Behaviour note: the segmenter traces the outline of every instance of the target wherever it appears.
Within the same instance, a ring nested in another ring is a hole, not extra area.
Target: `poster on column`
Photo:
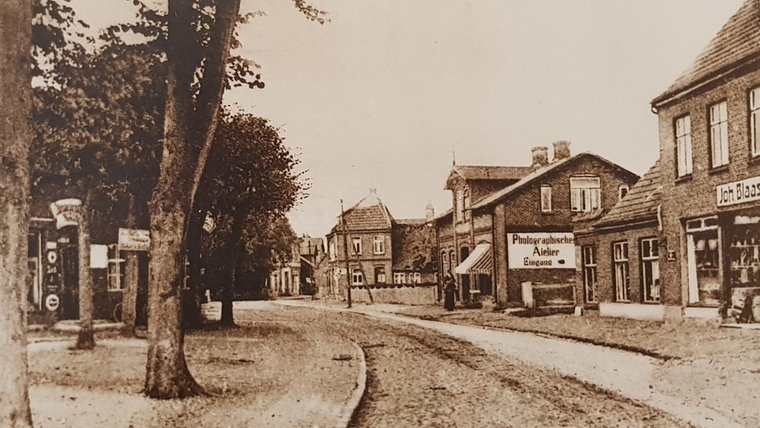
[[[566,232],[549,233],[545,232],[530,232],[526,233],[507,233],[507,248],[509,269],[575,269],[575,258],[574,237],[572,233]]]

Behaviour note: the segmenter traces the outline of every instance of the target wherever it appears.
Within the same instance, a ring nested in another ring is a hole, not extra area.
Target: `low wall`
[[[353,302],[362,303],[386,303],[393,304],[426,305],[436,303],[436,284],[386,284],[388,285],[354,286],[351,287],[351,297]]]

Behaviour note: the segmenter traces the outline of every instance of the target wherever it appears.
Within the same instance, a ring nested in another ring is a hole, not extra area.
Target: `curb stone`
[[[356,381],[356,385],[350,397],[340,412],[336,428],[344,428],[348,427],[355,414],[366,391],[367,370],[366,365],[366,358],[364,350],[354,341],[350,341],[354,347],[356,356],[358,360],[358,373]]]

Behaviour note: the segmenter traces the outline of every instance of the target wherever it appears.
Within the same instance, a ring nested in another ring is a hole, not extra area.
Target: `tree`
[[[271,228],[269,223],[274,224],[302,198],[307,187],[301,173],[294,172],[298,161],[284,145],[278,131],[265,120],[246,113],[224,114],[217,131],[215,141],[199,190],[191,228],[188,232],[188,253],[191,264],[200,264],[201,250],[207,260],[206,271],[222,278],[222,324],[233,326],[232,301],[236,284],[244,269],[244,259],[251,259],[254,255],[246,245],[251,241],[272,243],[264,238]],[[208,212],[219,226],[204,240],[206,245],[200,247],[201,224]],[[281,239],[286,240],[288,235],[282,234]]]
[[[0,9],[0,44],[3,48],[0,63],[0,131],[0,190],[0,208],[2,215],[0,222],[0,289],[4,293],[0,303],[0,396],[0,426],[13,427],[32,427],[32,420],[28,392],[28,374],[25,301],[28,276],[27,256],[30,215],[30,180],[28,159],[31,136],[28,120],[31,109],[31,66],[30,61],[32,12],[30,3],[24,0],[8,0]]]

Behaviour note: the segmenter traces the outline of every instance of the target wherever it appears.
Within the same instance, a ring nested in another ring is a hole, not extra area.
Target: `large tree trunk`
[[[0,427],[32,427],[32,421],[28,392],[28,375],[25,302],[28,279],[28,245],[30,184],[28,159],[31,136],[28,122],[31,108],[31,77],[30,73],[31,27],[31,3],[24,0],[7,0],[0,9],[0,74],[0,160],[0,213],[0,291],[4,295],[0,300],[0,398]]]
[[[138,255],[136,251],[127,251],[124,269],[125,269],[124,286],[122,293],[121,312],[121,320],[123,324],[121,333],[126,336],[135,336],[136,314],[136,307],[139,279],[139,268]],[[137,228],[136,202],[134,194],[129,196],[127,227],[132,228]],[[117,253],[116,257],[120,257]]]
[[[89,202],[91,198],[89,194],[80,208],[81,212],[78,228],[78,259],[79,281],[79,319],[80,329],[75,347],[78,349],[93,349],[95,345],[93,325],[93,284],[91,271],[90,254],[90,215]]]
[[[225,67],[240,0],[217,2],[215,22],[201,80],[201,89],[197,100],[193,101],[192,88],[197,56],[197,48],[192,20],[193,2],[185,0],[169,0],[169,20],[167,96],[164,127],[164,146],[159,179],[150,202],[151,226],[151,274],[148,297],[149,307],[148,332],[149,345],[146,368],[145,394],[155,398],[178,398],[204,393],[202,389],[193,378],[187,367],[184,352],[184,332],[182,328],[182,289],[187,221],[213,138],[224,86]]]

